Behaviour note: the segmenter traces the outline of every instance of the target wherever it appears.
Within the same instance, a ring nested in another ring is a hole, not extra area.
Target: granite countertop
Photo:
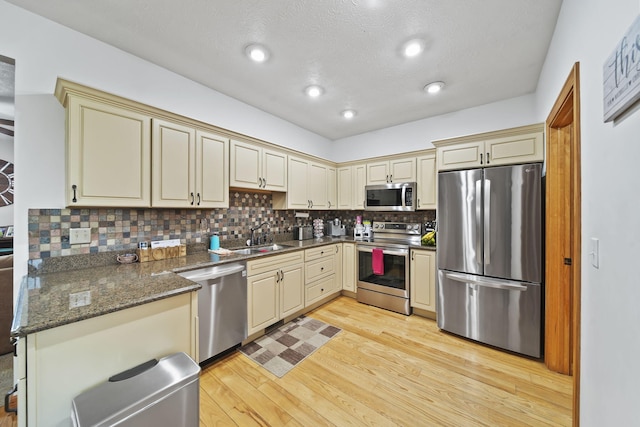
[[[248,255],[219,255],[202,251],[182,257],[143,263],[123,264],[93,267],[88,264],[72,270],[26,275],[22,280],[11,332],[12,336],[19,337],[52,328],[106,314],[184,293],[197,291],[201,285],[179,276],[178,272],[236,261],[246,261],[254,258],[275,255],[313,247],[354,240],[348,237],[336,238],[327,237],[313,240],[277,242],[290,247],[278,251]],[[71,300],[76,298],[84,299],[91,298],[86,305],[71,308]]]

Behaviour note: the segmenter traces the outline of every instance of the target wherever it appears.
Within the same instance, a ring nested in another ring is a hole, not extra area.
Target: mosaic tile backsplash
[[[348,211],[310,211],[308,219],[295,218],[295,210],[273,210],[271,194],[231,191],[230,196],[230,207],[226,209],[197,210],[191,209],[146,209],[116,208],[60,209],[29,209],[29,259],[36,259],[127,250],[134,250],[140,242],[173,239],[180,239],[182,244],[208,243],[209,236],[215,232],[219,234],[222,246],[230,248],[242,246],[250,236],[250,228],[266,221],[269,225],[267,229],[275,241],[290,240],[293,226],[300,222],[310,224],[312,219],[321,218],[327,221],[339,218],[350,231],[355,224],[355,215],[362,215],[364,219],[383,221],[422,222],[435,219],[435,211],[427,211],[399,213]],[[69,229],[80,228],[91,228],[91,243],[70,245]]]

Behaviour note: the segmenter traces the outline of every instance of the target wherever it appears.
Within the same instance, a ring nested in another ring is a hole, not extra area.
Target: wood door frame
[[[573,166],[571,180],[573,190],[570,201],[573,215],[571,219],[573,228],[575,232],[572,237],[571,246],[572,256],[571,271],[573,279],[573,293],[570,302],[572,306],[571,319],[572,346],[573,388],[573,426],[579,426],[580,402],[580,336],[581,326],[580,322],[581,316],[581,165],[580,142],[580,98],[579,75],[579,62],[575,62],[566,80],[546,121],[546,131],[547,135],[551,134],[552,129],[562,127],[573,124],[573,137],[571,154]],[[547,144],[546,149],[548,154],[551,138],[547,137]],[[550,195],[547,191],[547,201]]]

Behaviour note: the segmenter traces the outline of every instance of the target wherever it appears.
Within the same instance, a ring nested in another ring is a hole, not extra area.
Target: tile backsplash
[[[329,221],[339,217],[349,230],[354,226],[356,215],[362,215],[364,219],[409,222],[422,222],[435,219],[435,211],[405,212],[401,213],[349,211],[310,211],[308,220],[296,218],[294,210],[273,210],[271,194],[236,191],[230,191],[230,208],[218,209],[170,209],[150,208],[146,209],[112,208],[29,209],[29,259],[37,259],[135,249],[139,242],[179,238],[183,244],[207,243],[211,233],[218,232],[223,247],[241,247],[249,236],[251,227],[265,221],[269,223],[268,231],[273,234],[276,241],[291,238],[292,227],[299,221],[304,222],[319,218]],[[69,229],[80,228],[91,228],[91,243],[71,245],[69,241]],[[203,219],[208,228],[203,230]]]

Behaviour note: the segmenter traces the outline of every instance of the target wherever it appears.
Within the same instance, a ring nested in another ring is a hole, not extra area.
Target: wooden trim
[[[432,141],[432,143],[436,148],[444,146],[455,145],[467,142],[474,142],[505,137],[515,136],[532,133],[543,132],[545,128],[544,123],[539,123],[530,125],[482,133],[469,135]]]
[[[573,426],[580,426],[580,371],[581,293],[581,187],[580,110],[579,61],[573,67],[546,121],[547,135],[552,127],[561,127],[573,122],[574,142],[572,152],[573,173],[571,178],[573,190],[571,203],[573,211],[572,221],[575,232],[572,237],[572,272],[574,289],[571,302],[573,306],[572,315],[572,329],[573,405]],[[570,114],[566,114],[566,102],[571,102]],[[549,152],[549,140],[547,140],[547,152]]]

